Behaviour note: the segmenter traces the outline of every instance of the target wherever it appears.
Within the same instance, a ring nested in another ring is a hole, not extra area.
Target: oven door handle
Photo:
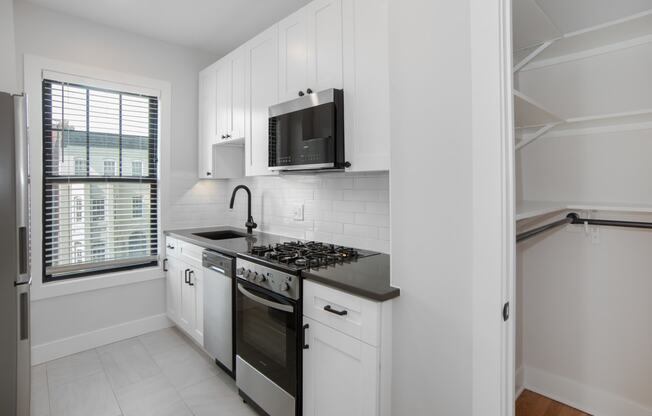
[[[248,291],[240,284],[238,284],[238,289],[242,294],[248,298],[253,301],[274,309],[280,310],[285,312],[292,313],[294,312],[294,306],[286,305],[274,302],[268,300],[255,295]]]

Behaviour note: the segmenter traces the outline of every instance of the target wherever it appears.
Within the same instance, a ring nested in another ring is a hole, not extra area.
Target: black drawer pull
[[[191,276],[194,275],[194,271],[192,270],[189,271],[188,283],[190,286],[194,286],[194,284],[191,279]]]
[[[167,272],[168,271],[169,271],[167,267],[167,264],[168,260],[166,257],[163,261],[163,271]]]
[[[339,316],[344,316],[348,314],[348,311],[345,310],[339,311],[332,308],[331,305],[326,305],[324,308],[325,311],[335,314]]]
[[[189,282],[188,272],[191,270],[189,269],[185,269],[184,272],[184,281],[187,285]]]

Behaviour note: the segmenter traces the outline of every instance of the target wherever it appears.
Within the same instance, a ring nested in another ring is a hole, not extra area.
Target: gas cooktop
[[[367,257],[379,253],[330,244],[318,242],[294,241],[265,246],[252,246],[247,254],[243,256],[249,259],[254,260],[261,264],[273,265],[280,268],[295,271],[312,268],[316,268],[353,261],[358,258]]]

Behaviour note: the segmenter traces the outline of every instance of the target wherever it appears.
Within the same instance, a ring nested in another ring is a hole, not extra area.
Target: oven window
[[[296,396],[297,358],[297,308],[291,301],[282,298],[267,291],[245,283],[237,282],[250,294],[274,304],[293,307],[293,312],[283,311],[263,304],[245,295],[238,288],[236,300],[236,345],[237,353],[240,357],[290,394]]]

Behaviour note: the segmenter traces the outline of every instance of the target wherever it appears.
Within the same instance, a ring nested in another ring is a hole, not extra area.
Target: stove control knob
[[[256,282],[258,279],[258,272],[250,272],[250,274],[249,276],[251,281],[252,281]]]
[[[262,283],[266,281],[267,279],[264,274],[260,274],[259,273],[257,282]]]
[[[288,291],[290,287],[288,283],[286,282],[282,282],[279,286],[280,291],[284,292]]]
[[[245,271],[244,267],[243,267],[236,269],[236,276],[243,277],[245,276]]]

